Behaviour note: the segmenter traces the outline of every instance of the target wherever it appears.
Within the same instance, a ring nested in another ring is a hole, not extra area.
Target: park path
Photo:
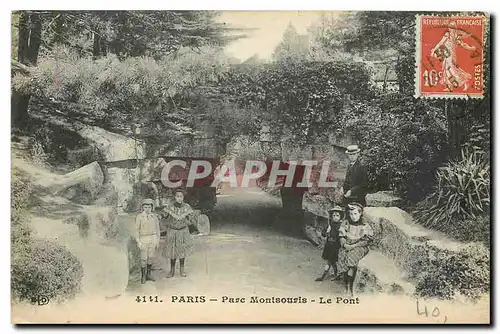
[[[155,265],[161,269],[153,272],[158,281],[132,285],[129,290],[139,293],[176,295],[189,294],[209,295],[213,294],[215,299],[219,293],[234,295],[262,295],[271,296],[275,295],[292,296],[304,294],[337,294],[343,290],[338,283],[329,280],[322,282],[314,282],[315,277],[322,271],[321,249],[313,246],[309,242],[287,234],[286,230],[276,222],[276,218],[281,206],[280,200],[260,191],[254,190],[238,190],[226,195],[219,196],[215,213],[211,222],[212,231],[209,236],[194,236],[195,247],[193,255],[186,259],[186,270],[189,277],[183,278],[178,275],[178,267],[175,277],[168,279],[164,277],[169,268],[168,262],[162,259]]]

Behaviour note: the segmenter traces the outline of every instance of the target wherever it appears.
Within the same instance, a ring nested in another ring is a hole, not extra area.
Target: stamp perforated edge
[[[415,91],[414,98],[435,99],[484,99],[485,82],[484,80],[485,76],[483,71],[482,81],[483,85],[483,93],[480,95],[473,95],[453,93],[443,94],[425,94],[420,93],[420,71],[421,67],[420,55],[421,51],[420,34],[421,36],[420,18],[423,16],[448,17],[475,17],[483,19],[483,41],[482,39],[483,47],[482,58],[483,70],[484,68],[484,62],[485,52],[484,45],[486,44],[487,36],[489,32],[488,26],[489,22],[489,14],[485,12],[475,15],[465,14],[447,14],[443,13],[439,14],[432,13],[424,14],[416,14],[415,17],[415,77],[414,81],[415,85]]]

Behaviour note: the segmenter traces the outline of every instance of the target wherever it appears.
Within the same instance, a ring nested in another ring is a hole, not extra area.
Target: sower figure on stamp
[[[329,210],[329,217],[328,226],[326,230],[323,234],[327,239],[323,250],[322,257],[326,262],[323,273],[320,277],[316,278],[316,281],[323,281],[327,276],[330,270],[333,269],[334,273],[334,278],[337,274],[336,262],[338,258],[338,254],[340,247],[340,243],[339,230],[344,214],[344,209],[337,205],[334,208]]]
[[[431,51],[431,55],[439,59],[442,63],[442,74],[441,82],[447,91],[451,91],[455,88],[462,87],[465,92],[468,88],[468,81],[472,78],[471,74],[465,71],[457,65],[457,47],[460,46],[469,51],[475,51],[475,47],[467,44],[461,39],[468,34],[457,29],[455,22],[451,22],[447,31],[438,43],[433,48]]]
[[[368,181],[367,174],[364,167],[359,160],[359,154],[360,150],[357,145],[351,145],[347,147],[346,153],[349,157],[350,163],[348,167],[344,183],[341,189],[343,196],[343,204],[346,205],[352,202],[359,203],[364,206],[366,205],[367,183]]]
[[[140,250],[141,266],[141,283],[144,284],[146,280],[155,281],[151,275],[152,267],[152,261],[155,251],[159,247],[160,233],[159,221],[157,215],[153,212],[154,206],[154,201],[151,199],[144,199],[142,203],[142,212],[137,215],[135,223],[136,227],[136,239]]]
[[[348,211],[347,218],[340,227],[339,232],[341,247],[339,252],[337,265],[338,273],[343,273],[344,275],[345,292],[353,295],[353,291],[354,281],[356,276],[358,263],[362,258],[368,254],[369,250],[369,244],[372,242],[374,234],[373,230],[369,224],[364,222],[363,217],[363,206],[358,203],[348,204]]]
[[[192,224],[189,218],[193,211],[189,204],[184,202],[185,192],[183,189],[176,189],[174,193],[175,201],[167,206],[163,212],[167,220],[166,242],[162,252],[164,257],[170,260],[170,271],[167,275],[167,278],[172,278],[175,274],[175,270],[176,260],[179,259],[180,265],[180,277],[186,277],[185,268],[185,258],[192,252],[192,238],[189,231],[189,225]]]

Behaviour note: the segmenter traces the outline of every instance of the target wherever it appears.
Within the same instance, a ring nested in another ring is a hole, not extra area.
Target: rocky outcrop
[[[415,268],[410,268],[414,263],[414,259],[421,257],[428,257],[430,253],[438,252],[436,253],[459,252],[466,247],[466,244],[455,242],[439,232],[428,230],[414,223],[411,215],[400,209],[395,207],[382,207],[378,208],[370,207],[365,207],[365,216],[369,223],[373,226],[376,236],[375,241],[375,245],[382,253],[395,260],[399,267],[409,270],[415,270]]]
[[[402,203],[402,199],[394,194],[394,192],[390,191],[380,191],[375,193],[369,194],[366,197],[367,206],[372,207],[399,207]]]
[[[209,235],[210,233],[210,221],[207,215],[202,214],[198,216],[197,223],[197,227],[200,234],[205,235]]]
[[[415,291],[415,286],[406,279],[406,273],[395,266],[394,261],[377,250],[372,249],[360,262],[358,268],[358,272],[356,280],[357,291],[364,292],[384,292],[390,294],[407,294],[412,295]]]
[[[385,205],[396,204],[399,200],[386,192],[369,198],[368,203],[381,205],[377,207],[365,207],[364,212],[365,221],[373,227],[375,235],[370,253],[359,263],[359,276],[356,283],[361,291],[383,291],[391,293],[399,293],[412,294],[415,290],[415,285],[428,275],[429,267],[431,263],[434,269],[447,266],[454,257],[463,259],[466,249],[476,246],[455,241],[436,231],[432,231],[414,223],[411,215],[397,207]],[[315,219],[309,218],[305,225],[309,226],[309,234],[313,236],[317,235],[320,229],[314,221],[327,217],[327,211],[332,205],[327,199],[321,196],[304,195],[303,208],[306,212],[305,216],[314,215]],[[310,241],[315,245],[319,244],[319,239],[309,237]]]

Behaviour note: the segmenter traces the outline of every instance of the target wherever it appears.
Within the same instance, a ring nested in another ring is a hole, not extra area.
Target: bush
[[[458,293],[472,300],[478,299],[482,295],[490,291],[490,253],[489,249],[480,244],[471,244],[464,249],[457,253],[446,252],[436,256],[428,262],[425,273],[419,279],[416,286],[416,293],[422,297],[437,297],[443,299],[453,299]]]
[[[486,246],[490,244],[491,216],[488,214],[483,216],[479,216],[477,219],[470,219],[456,220],[453,224],[447,225],[438,225],[436,229],[460,241],[465,242],[471,242],[482,241]]]
[[[14,169],[12,172],[11,197],[11,245],[14,249],[19,245],[24,246],[30,242],[31,230],[29,226],[25,220],[27,208],[30,200],[33,187],[32,184],[28,178],[22,174],[20,170]]]
[[[70,113],[75,112],[74,108],[86,119],[90,119],[102,127],[106,123],[115,128],[121,126],[122,122],[136,116],[142,120],[158,116],[158,111],[168,111],[161,115],[160,120],[172,119],[175,113],[179,114],[174,99],[185,89],[189,90],[218,80],[219,74],[228,70],[228,60],[217,48],[203,47],[198,52],[187,49],[182,49],[174,55],[167,56],[161,60],[145,57],[131,57],[121,61],[113,54],[96,60],[86,57],[80,57],[72,50],[66,47],[58,47],[54,54],[40,55],[37,66],[32,69],[29,77],[16,74],[13,79],[13,89],[24,93],[28,93],[43,100],[54,100],[64,102],[59,108]],[[54,68],[58,68],[58,75],[54,76]]]
[[[33,188],[32,184],[29,178],[25,175],[18,169],[12,169],[11,196],[11,218],[13,222],[17,223],[21,221],[24,216],[26,210],[29,203],[30,198]]]
[[[64,247],[50,241],[36,241],[26,247],[16,249],[12,256],[11,275],[12,279],[11,284],[12,296],[19,301],[29,300],[34,297],[39,296],[44,296],[52,300],[59,301],[63,301],[74,297],[81,287],[81,282],[83,275],[83,268],[79,260]]]
[[[424,226],[431,228],[440,227],[441,230],[450,230],[457,221],[476,220],[478,216],[484,215],[489,213],[490,201],[490,166],[483,157],[483,155],[474,151],[470,152],[463,150],[461,161],[452,161],[446,166],[438,170],[437,175],[437,186],[434,192],[418,205],[414,215],[418,222]]]

